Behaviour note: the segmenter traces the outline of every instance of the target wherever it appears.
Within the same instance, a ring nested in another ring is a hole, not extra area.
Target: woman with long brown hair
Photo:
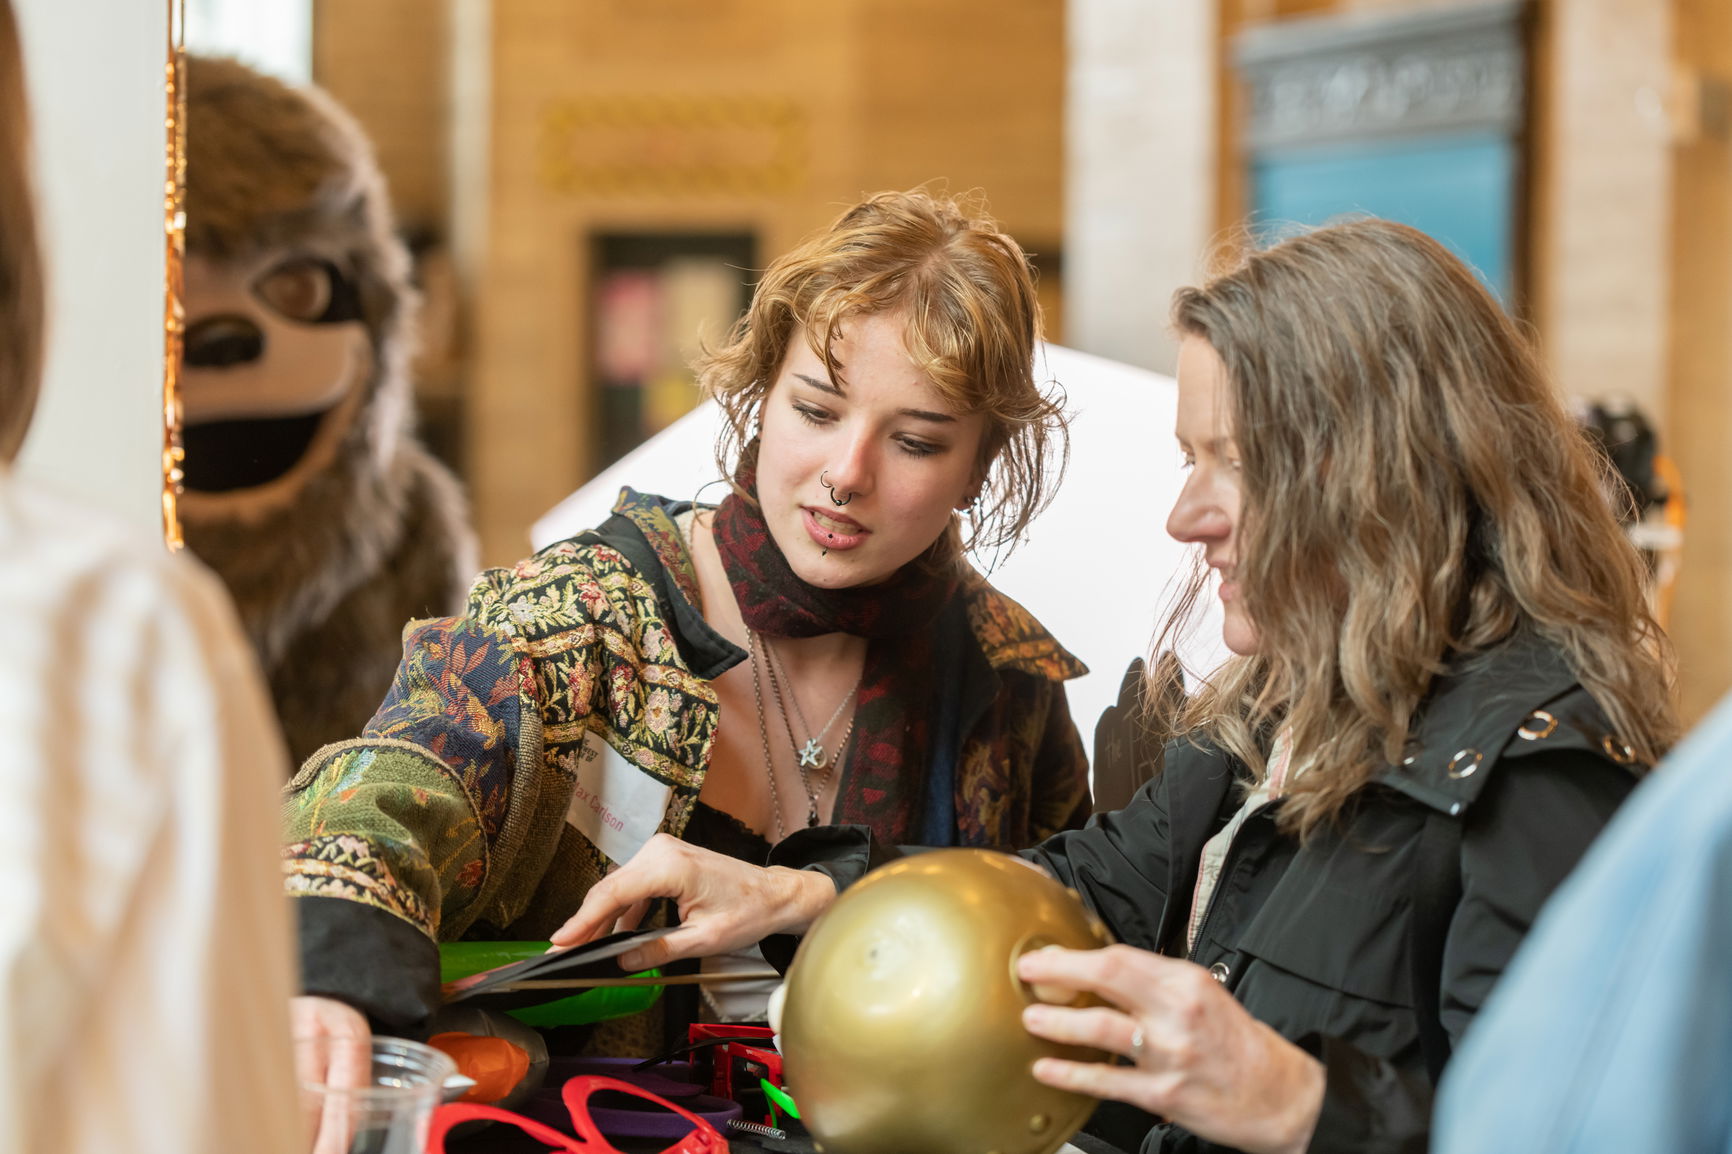
[[[1021,957],[1018,974],[1035,989],[1093,991],[1107,1006],[1029,1005],[1023,1021],[1034,1034],[1122,1054],[1129,1066],[1041,1060],[1040,1080],[1142,1108],[1143,1150],[1396,1150],[1424,1144],[1434,1082],[1543,902],[1674,733],[1667,645],[1646,608],[1643,570],[1603,493],[1601,469],[1516,327],[1468,269],[1430,238],[1400,225],[1367,219],[1316,230],[1246,256],[1203,286],[1178,293],[1172,313],[1181,341],[1177,434],[1190,473],[1166,526],[1202,560],[1190,602],[1214,585],[1232,657],[1187,701],[1160,774],[1124,809],[1025,853],[1080,893],[1124,944],[1097,951],[1044,950]],[[773,860],[820,870],[725,871],[707,868],[690,849],[659,842],[596,891],[554,942],[584,941],[648,895],[677,897],[686,928],[645,948],[635,965],[807,925],[845,883],[895,851],[861,835],[850,853],[829,830],[821,841],[791,838]]]

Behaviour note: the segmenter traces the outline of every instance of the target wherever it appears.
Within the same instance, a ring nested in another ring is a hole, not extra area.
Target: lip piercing
[[[835,486],[827,480],[827,470],[822,470],[820,476],[820,484],[829,491],[829,498],[835,507],[845,506],[853,499],[854,493],[850,492],[844,497],[838,497]]]

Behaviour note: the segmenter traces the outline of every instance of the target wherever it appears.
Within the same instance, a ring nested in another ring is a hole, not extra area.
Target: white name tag
[[[597,732],[592,730],[579,748],[577,777],[567,814],[567,821],[617,864],[629,860],[662,825],[673,789],[626,760]]]

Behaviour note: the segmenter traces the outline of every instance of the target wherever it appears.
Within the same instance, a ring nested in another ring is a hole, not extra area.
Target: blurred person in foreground
[[[1728,699],[1658,770],[1617,817],[1545,911],[1451,1066],[1440,1096],[1437,1149],[1447,1154],[1547,1151],[1556,1154],[1679,1154],[1732,1149],[1732,839],[1732,699]]]
[[[1,729],[8,743],[0,771],[0,1025],[0,1150],[49,1154],[298,1154],[304,1147],[296,1104],[287,1008],[292,976],[288,914],[274,848],[275,797],[286,759],[258,673],[222,588],[208,573],[153,541],[39,490],[11,472],[40,387],[44,295],[27,157],[29,135],[19,39],[10,0],[0,0],[0,575]]]

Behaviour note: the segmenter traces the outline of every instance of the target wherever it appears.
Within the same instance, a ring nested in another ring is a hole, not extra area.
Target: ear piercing
[[[820,476],[820,484],[829,491],[829,498],[834,506],[839,507],[845,506],[853,499],[854,493],[850,492],[845,496],[838,496],[834,485],[827,480],[827,470],[822,470]]]

